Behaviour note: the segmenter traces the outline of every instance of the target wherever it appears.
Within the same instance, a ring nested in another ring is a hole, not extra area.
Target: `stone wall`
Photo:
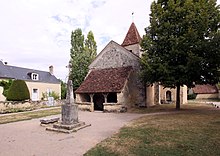
[[[111,41],[96,58],[90,65],[89,68],[92,69],[98,69],[113,68],[130,66],[139,68],[140,64],[139,62],[139,58],[122,47],[113,41]]]
[[[155,85],[154,84],[151,86],[147,86],[146,89],[146,106],[149,107],[154,105],[155,103],[154,104],[155,92]]]
[[[133,44],[135,45],[131,45],[125,46],[125,48],[132,52],[139,57],[141,57],[142,54],[140,49],[141,49],[140,45],[138,44]]]
[[[8,101],[6,102],[0,102],[0,113],[14,112],[13,111],[13,110],[16,111],[20,111],[31,110],[43,107],[44,106],[48,106],[48,101],[39,101],[35,102],[31,101],[24,101],[20,102],[16,101]],[[54,101],[54,106],[58,106],[63,104],[66,101],[62,100],[56,100],[58,101]]]
[[[217,93],[215,94],[197,94],[196,99],[217,99],[219,94]]]
[[[172,102],[169,103],[176,103],[176,88],[165,88],[162,86],[160,86],[160,101],[163,103],[167,103],[166,98],[167,100],[166,93],[168,91],[172,92],[171,93],[171,98]],[[180,88],[180,104],[184,104],[187,103],[187,88],[184,84],[184,86]]]
[[[118,103],[105,103],[103,104],[104,106],[104,112],[125,112],[127,110],[125,106],[124,108],[123,105]]]
[[[78,106],[79,110],[88,111],[93,112],[94,110],[94,103],[92,102],[76,102],[76,103]]]

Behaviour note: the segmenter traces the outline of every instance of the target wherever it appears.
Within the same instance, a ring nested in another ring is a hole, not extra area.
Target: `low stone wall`
[[[196,99],[217,99],[219,95],[218,94],[218,93],[214,94],[197,94]]]
[[[11,112],[22,111],[31,110],[39,108],[46,106],[50,106],[48,105],[48,101],[20,101],[22,102],[18,101],[8,101],[6,102],[0,102],[0,113],[7,113]],[[61,105],[66,101],[62,100],[56,100],[55,102],[54,100],[53,106],[56,106]]]
[[[126,112],[127,110],[127,108],[125,107],[122,106],[124,105],[117,103],[106,103],[102,104],[104,105],[104,112]]]
[[[127,110],[128,109],[121,104],[117,103],[105,103],[104,102],[103,107],[104,105],[103,112],[126,112]],[[88,111],[93,112],[94,110],[94,103],[90,102],[76,102],[76,103],[78,106],[79,110]]]
[[[78,106],[79,110],[88,111],[89,111],[93,112],[94,110],[94,104],[91,102],[85,102],[79,103],[81,102],[77,102],[75,103],[79,105]]]

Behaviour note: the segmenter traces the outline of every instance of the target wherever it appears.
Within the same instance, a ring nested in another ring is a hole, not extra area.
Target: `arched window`
[[[171,91],[167,91],[166,94],[166,101],[168,102],[172,101],[172,96]]]

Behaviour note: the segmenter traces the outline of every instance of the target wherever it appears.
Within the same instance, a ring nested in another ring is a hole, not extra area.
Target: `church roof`
[[[124,40],[122,44],[122,46],[126,46],[136,44],[141,42],[141,38],[139,33],[134,23],[132,21],[132,23],[128,31]]]
[[[218,93],[218,90],[216,86],[214,85],[207,84],[205,85],[195,85],[194,89],[193,87],[193,92],[197,94],[211,94]]]
[[[92,70],[81,85],[80,86],[75,92],[76,93],[102,93],[117,92],[121,92],[124,86],[126,81],[129,76],[132,69],[131,65],[127,67],[111,68],[104,69]]]

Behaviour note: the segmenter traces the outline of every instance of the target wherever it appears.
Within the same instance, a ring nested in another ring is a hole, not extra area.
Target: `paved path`
[[[88,150],[96,145],[96,144],[115,133],[123,126],[128,122],[139,117],[144,116],[140,114],[120,113],[119,114],[115,113],[89,112],[85,112],[79,111],[79,118],[80,120],[92,125],[75,133],[67,134],[45,131],[45,127],[40,126],[39,119],[35,119],[27,121],[23,121],[19,122],[0,125],[0,156],[80,156],[84,154]]]

